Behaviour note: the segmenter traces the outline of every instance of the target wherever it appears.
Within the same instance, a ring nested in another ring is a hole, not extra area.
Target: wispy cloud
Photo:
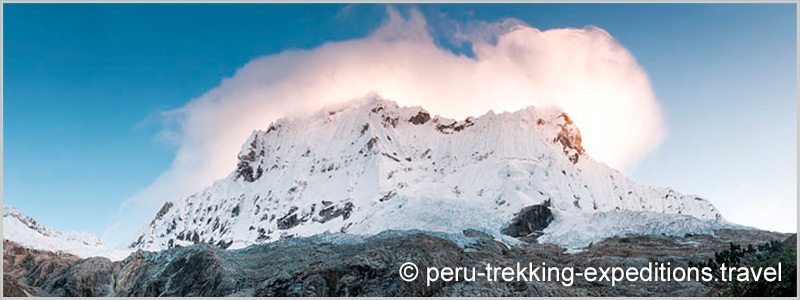
[[[229,174],[236,167],[236,155],[242,144],[254,129],[263,129],[272,121],[289,113],[306,112],[328,104],[349,100],[374,92],[405,105],[421,105],[433,113],[455,118],[480,115],[490,110],[511,111],[534,105],[557,105],[565,109],[582,130],[585,147],[590,155],[612,166],[623,169],[637,162],[661,141],[663,133],[662,116],[647,76],[630,53],[605,31],[597,27],[557,29],[542,31],[513,19],[492,23],[477,22],[459,27],[451,33],[453,38],[471,42],[474,57],[455,54],[436,45],[422,14],[412,9],[406,18],[389,6],[386,22],[367,38],[325,44],[312,50],[290,50],[251,61],[215,88],[165,116],[177,124],[178,131],[168,135],[179,139],[179,150],[170,168],[149,186],[124,202],[118,211],[117,222],[106,230],[105,239],[120,242],[132,237],[134,229],[145,225],[163,202],[178,200]]]

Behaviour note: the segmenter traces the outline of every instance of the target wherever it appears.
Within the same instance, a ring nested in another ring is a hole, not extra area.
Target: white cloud
[[[585,147],[590,155],[612,166],[623,169],[635,163],[660,143],[663,135],[662,116],[648,79],[631,54],[605,31],[598,28],[538,30],[516,20],[477,24],[458,31],[454,38],[469,40],[473,46],[474,57],[458,55],[436,46],[422,14],[412,9],[407,19],[390,7],[386,23],[367,38],[325,44],[312,50],[290,50],[251,61],[217,87],[167,115],[179,124],[179,149],[171,168],[148,187],[124,202],[118,213],[118,222],[106,230],[104,239],[113,241],[131,238],[133,229],[146,225],[163,202],[177,200],[199,190],[234,171],[238,149],[253,130],[266,128],[270,122],[287,114],[314,110],[324,105],[353,99],[374,91],[403,105],[421,105],[433,113],[454,118],[481,115],[490,110],[512,111],[533,105],[559,105],[567,111],[582,130]]]

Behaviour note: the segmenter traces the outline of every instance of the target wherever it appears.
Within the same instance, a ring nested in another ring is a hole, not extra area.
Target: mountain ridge
[[[3,206],[3,238],[34,249],[58,252],[66,252],[84,258],[95,256],[104,256],[119,259],[124,258],[131,251],[123,250],[110,250],[101,240],[91,233],[83,231],[61,231],[41,224],[34,219],[24,214],[13,207],[7,206]]]

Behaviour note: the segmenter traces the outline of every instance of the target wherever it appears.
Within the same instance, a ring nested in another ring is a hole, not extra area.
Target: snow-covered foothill
[[[107,257],[113,260],[120,260],[125,258],[131,251],[130,249],[110,249],[100,241],[97,237],[90,233],[81,231],[61,231],[42,225],[32,218],[25,215],[14,208],[3,206],[3,238],[5,239],[33,249],[68,253],[83,258],[98,256]]]

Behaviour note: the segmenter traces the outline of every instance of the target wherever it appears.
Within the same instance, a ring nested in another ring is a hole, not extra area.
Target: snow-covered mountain
[[[112,250],[107,248],[97,237],[90,233],[81,231],[61,231],[42,225],[32,218],[25,215],[14,208],[3,206],[3,238],[17,243],[23,246],[35,249],[69,253],[83,258],[95,256],[105,256],[114,259],[122,259],[131,251],[125,250]]]
[[[414,229],[457,233],[469,228],[482,230],[502,239],[510,239],[499,232],[523,207],[546,203],[555,213],[562,231],[550,232],[551,237],[570,231],[568,216],[578,215],[587,220],[594,220],[591,214],[602,213],[622,222],[635,222],[635,212],[649,212],[646,224],[672,226],[676,217],[686,221],[686,231],[724,223],[720,214],[709,201],[695,196],[684,195],[668,188],[658,188],[636,184],[622,173],[592,159],[582,148],[580,132],[566,113],[556,108],[528,108],[515,112],[498,114],[491,112],[479,117],[456,120],[431,115],[421,107],[400,107],[394,102],[372,94],[364,99],[326,108],[310,117],[279,119],[266,129],[253,132],[241,149],[237,170],[205,189],[185,199],[165,203],[147,228],[129,247],[155,250],[203,242],[234,248],[273,241],[287,236],[306,236],[327,232],[343,232],[357,234],[375,234],[388,229]],[[653,232],[653,226],[633,227],[631,234],[641,227]]]

